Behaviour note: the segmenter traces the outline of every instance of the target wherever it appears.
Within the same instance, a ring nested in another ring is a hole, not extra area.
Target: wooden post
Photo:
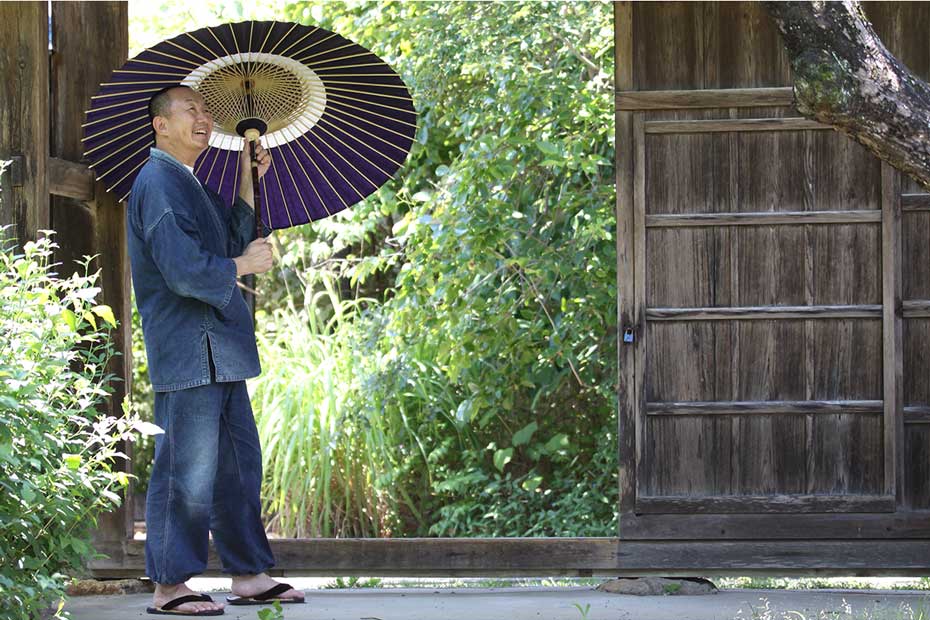
[[[0,2],[0,160],[14,160],[15,164],[0,177],[0,225],[13,225],[4,236],[17,238],[20,247],[27,241],[36,239],[37,231],[49,228],[49,201],[46,169],[48,157],[48,2]]]
[[[54,2],[52,12],[53,50],[50,65],[51,118],[50,139],[52,156],[66,162],[81,162],[83,153],[81,138],[85,112],[100,83],[107,81],[112,71],[124,63],[128,53],[128,9],[125,2]],[[74,262],[85,255],[99,255],[91,265],[92,270],[100,270],[101,303],[111,306],[120,326],[112,336],[120,355],[111,360],[109,370],[122,380],[112,384],[114,391],[107,405],[107,414],[120,416],[123,398],[130,389],[131,371],[131,328],[130,279],[126,242],[124,205],[98,181],[86,199],[58,195],[51,199],[51,226],[57,231],[59,271],[65,277],[80,267]],[[132,536],[132,493],[130,484],[120,509],[99,517],[95,541],[99,550],[111,556],[122,554],[122,542]],[[131,457],[131,444],[122,446],[121,450]]]

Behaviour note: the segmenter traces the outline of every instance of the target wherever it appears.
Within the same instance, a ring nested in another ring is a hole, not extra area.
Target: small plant
[[[664,589],[665,594],[672,595],[678,593],[681,589],[682,585],[679,583],[669,583],[664,585],[663,589]]]
[[[283,620],[284,618],[282,606],[279,600],[275,600],[271,608],[260,609],[257,613],[259,620]]]
[[[579,603],[572,604],[576,607],[581,615],[582,620],[587,620],[590,609],[590,604],[586,604],[583,608]]]
[[[381,586],[382,580],[379,578],[370,578],[363,580],[359,577],[354,576],[346,578],[337,577],[333,583],[323,587],[327,589],[339,589],[362,588],[376,588]]]

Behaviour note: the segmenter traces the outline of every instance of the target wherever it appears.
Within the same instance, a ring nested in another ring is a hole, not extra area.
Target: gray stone
[[[717,589],[713,583],[705,579],[699,578],[675,578],[645,577],[643,578],[619,578],[600,584],[596,589],[600,591],[612,593],[645,596],[672,595],[690,595],[717,594]]]

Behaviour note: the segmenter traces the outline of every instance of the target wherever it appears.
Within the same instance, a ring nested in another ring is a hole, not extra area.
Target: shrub
[[[24,620],[38,616],[44,607],[62,597],[67,573],[78,571],[90,559],[99,557],[88,540],[98,514],[121,504],[117,491],[128,484],[129,475],[116,469],[116,460],[126,457],[117,451],[117,441],[131,439],[136,421],[130,416],[119,419],[101,414],[99,407],[111,392],[107,384],[114,378],[106,372],[107,361],[114,352],[108,333],[117,324],[109,307],[95,304],[97,274],[86,274],[90,259],[84,263],[84,274],[58,279],[49,261],[55,245],[48,236],[26,243],[22,253],[16,253],[11,242],[3,242],[0,228],[0,441],[0,607],[0,617],[9,620]]]

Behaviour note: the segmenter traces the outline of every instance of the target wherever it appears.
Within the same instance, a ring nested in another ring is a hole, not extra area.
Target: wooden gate
[[[801,118],[793,106],[790,72],[775,26],[758,3],[622,3],[617,6],[618,108],[618,235],[621,327],[629,340],[621,348],[621,539],[686,539],[853,539],[926,538],[929,534],[930,400],[930,196],[910,187],[902,194],[902,176],[833,128]],[[925,80],[930,72],[926,36],[930,10],[926,3],[875,3],[865,9],[887,47]]]

